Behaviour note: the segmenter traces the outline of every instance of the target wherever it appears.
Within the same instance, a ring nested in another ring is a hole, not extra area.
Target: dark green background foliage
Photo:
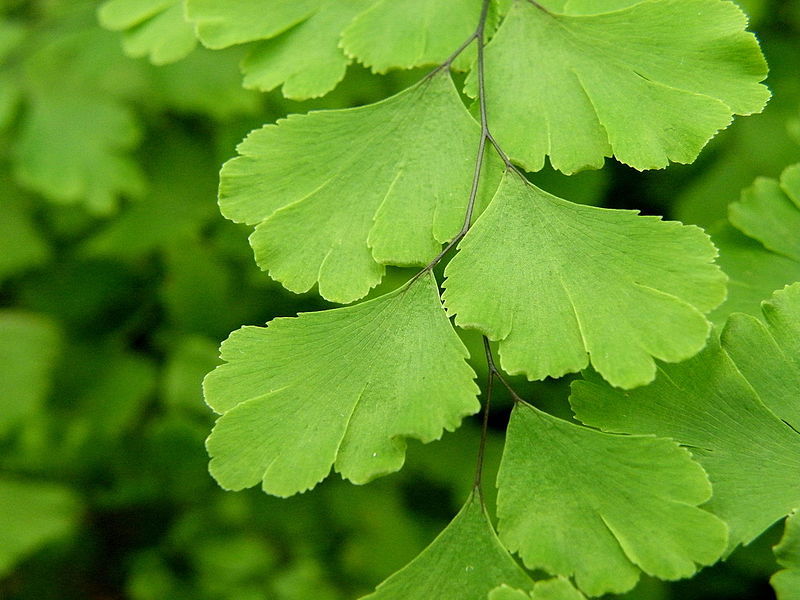
[[[218,362],[218,343],[242,324],[261,325],[275,317],[329,307],[316,294],[292,295],[257,269],[246,239],[250,229],[222,219],[216,204],[217,172],[246,132],[293,112],[367,104],[387,97],[417,80],[424,70],[377,75],[351,64],[343,82],[323,100],[298,102],[241,88],[238,49],[214,52],[198,48],[183,60],[162,67],[123,54],[119,35],[97,25],[97,2],[72,0],[3,0],[0,4],[0,598],[12,600],[307,600],[350,599],[365,593],[420,552],[451,519],[469,493],[479,437],[478,421],[471,420],[433,445],[410,443],[406,468],[363,487],[330,477],[314,491],[283,500],[256,491],[223,492],[209,476],[204,442],[214,418],[202,400],[200,381]],[[784,167],[800,159],[800,8],[796,1],[744,1],[769,64],[773,98],[763,114],[739,120],[715,138],[694,164],[643,174],[608,160],[605,170],[568,177],[546,170],[531,177],[549,191],[582,203],[635,209],[709,227],[725,240],[727,207],[758,176],[777,177]],[[646,578],[626,598],[645,600],[763,598],[773,594],[766,580],[779,568],[770,549],[782,533],[777,526],[721,564],[674,585]],[[569,419],[568,380],[535,384],[513,379],[516,388],[549,412]],[[500,392],[490,418],[486,482],[494,481],[511,401]],[[486,371],[478,335],[464,335],[480,380]],[[390,290],[414,272],[391,271],[377,291]],[[493,485],[486,485],[489,504],[493,505]]]

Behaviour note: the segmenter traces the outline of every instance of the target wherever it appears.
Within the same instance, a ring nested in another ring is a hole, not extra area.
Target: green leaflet
[[[778,417],[800,432],[800,404],[797,393],[800,388],[800,282],[776,293],[770,301],[762,303],[764,322],[750,315],[732,314],[722,332],[722,344],[739,371],[752,386],[764,404]]]
[[[744,191],[740,201],[729,206],[729,218],[732,224],[745,234],[759,241],[768,249],[778,254],[800,263],[800,195],[800,163],[785,169],[781,175],[780,182],[766,178],[760,178],[755,181],[752,187]]]
[[[58,485],[28,481],[19,481],[3,476],[0,480],[0,527],[3,542],[0,546],[0,576],[6,575],[18,560],[49,542],[68,534],[76,527],[80,507],[77,499],[71,490]]]
[[[503,583],[508,583],[516,587],[530,589],[533,583],[502,546],[477,495],[473,493],[455,518],[424,551],[410,563],[378,586],[375,592],[361,600],[419,600],[426,599],[447,600],[485,600],[490,590]]]
[[[284,497],[311,488],[328,474],[332,465],[346,478],[358,484],[402,468],[407,436],[429,442],[440,437],[443,429],[455,430],[463,417],[479,410],[473,372],[464,361],[468,353],[453,330],[442,309],[434,279],[429,273],[407,286],[359,305],[273,320],[267,328],[247,327],[233,333],[220,349],[225,364],[208,375],[204,385],[207,404],[222,415],[206,443],[211,457],[211,472],[224,488],[241,489],[262,482],[264,491]]]
[[[478,126],[463,106],[448,74],[443,72],[381,102],[357,108],[316,112],[303,116],[295,115],[251,133],[238,149],[241,156],[226,163],[221,171],[220,206],[226,218],[258,226],[250,239],[258,264],[293,292],[305,292],[318,282],[320,295],[330,300],[345,303],[363,297],[383,276],[385,264],[408,265],[425,264],[458,232],[463,222],[477,150]],[[488,162],[482,184],[483,198],[492,192],[499,173],[496,157]]]
[[[0,413],[0,436],[39,407],[50,387],[51,372],[59,352],[60,333],[55,324],[45,317],[5,310],[0,312],[0,399],[2,406]]]
[[[653,358],[671,362],[682,361],[702,349],[710,327],[703,315],[724,300],[726,278],[712,262],[717,252],[700,228],[638,215],[632,211],[610,210],[569,203],[532,186],[513,173],[507,174],[488,208],[459,245],[459,251],[446,268],[445,304],[459,326],[481,329],[491,340],[500,340],[499,350],[502,367],[511,374],[524,373],[531,379],[559,376],[585,368],[589,362],[613,385],[629,389],[653,380],[656,368]]]
[[[770,94],[759,82],[765,78],[768,69],[753,35],[745,32],[746,17],[733,3],[720,0],[650,0],[613,12],[579,16],[554,14],[527,2],[516,2],[486,50],[486,85],[489,119],[494,135],[509,155],[529,172],[541,169],[546,154],[554,167],[566,173],[602,166],[605,157],[613,155],[619,160],[638,169],[663,168],[669,161],[691,163],[712,136],[730,123],[732,115],[760,112]],[[476,80],[473,70],[466,89],[475,96]]]
[[[775,590],[778,600],[800,600],[800,519],[797,512],[793,512],[787,519],[785,523],[785,532],[779,544],[774,547],[775,555],[779,563],[784,569],[773,575],[770,582]]]
[[[203,44],[212,49],[218,49],[237,44],[273,37],[312,15],[324,0],[270,0],[268,8],[263,0],[185,0],[186,17],[194,23],[197,35]]]
[[[510,551],[518,552],[527,566],[565,576],[574,576],[579,587],[590,595],[627,591],[636,584],[640,570],[663,579],[676,579],[692,575],[699,565],[713,564],[726,549],[727,531],[723,521],[696,506],[711,498],[711,486],[702,468],[693,461],[689,452],[667,439],[611,435],[559,420],[528,405],[518,404],[514,409],[508,426],[506,446],[498,475],[498,512],[500,537]]]
[[[245,87],[268,91],[281,85],[284,97],[300,100],[324,95],[338,84],[344,76],[349,60],[339,47],[339,40],[342,29],[356,16],[375,0],[328,0],[321,3],[320,9],[306,20],[275,38],[262,42],[251,51],[242,64]]]
[[[504,585],[494,589],[488,596],[488,600],[585,600],[585,596],[581,592],[574,588],[568,580],[562,577],[553,578],[553,579],[537,581],[533,589],[530,594]]]
[[[731,204],[728,209],[730,223],[720,223],[711,229],[712,238],[720,251],[719,264],[730,278],[728,299],[710,315],[716,323],[722,325],[728,315],[734,312],[743,312],[756,315],[760,314],[760,303],[774,290],[800,279],[800,244],[797,233],[800,229],[800,165],[794,165],[785,169],[779,182],[772,179],[758,178],[753,185],[743,191],[741,201]]]
[[[707,506],[730,526],[729,549],[748,543],[775,521],[800,505],[800,435],[782,419],[796,417],[797,373],[786,366],[797,358],[789,357],[798,344],[793,333],[800,318],[800,286],[799,282],[775,293],[765,307],[771,338],[765,337],[757,322],[743,315],[734,315],[723,330],[721,347],[715,340],[698,356],[677,365],[665,365],[653,385],[624,393],[614,390],[593,376],[573,384],[571,403],[578,418],[584,423],[610,431],[667,436],[688,447],[706,470],[714,484],[714,496]],[[756,353],[767,370],[735,361],[748,352]]]
[[[373,2],[373,6],[361,14],[343,31],[341,44],[347,54],[357,59],[375,72],[382,73],[392,68],[410,68],[423,65],[431,65],[443,62],[472,34],[478,24],[482,3],[470,0],[378,0]],[[454,67],[465,70],[475,54],[474,48],[458,57]]]
[[[138,197],[144,193],[144,179],[137,164],[128,153],[139,143],[140,131],[134,115],[123,98],[125,91],[117,89],[117,84],[131,72],[130,61],[122,55],[113,34],[81,24],[78,29],[36,37],[35,52],[24,58],[25,109],[20,120],[17,137],[11,149],[15,176],[21,183],[54,201],[67,204],[83,203],[94,214],[109,214],[115,210],[120,196]]]
[[[756,315],[760,314],[760,303],[775,290],[800,279],[800,261],[796,261],[768,250],[756,240],[748,237],[725,221],[709,229],[712,240],[719,250],[719,257],[717,261],[722,269],[729,277],[728,296],[723,304],[709,314],[709,318],[717,325],[721,327],[732,312],[742,312]]]
[[[119,195],[140,196],[144,190],[144,182],[136,164],[125,154],[138,143],[139,131],[131,113],[123,106],[103,97],[89,98],[85,93],[53,94],[37,92],[29,97],[30,103],[14,152],[16,164],[15,174],[22,183],[57,202],[70,204],[84,201],[92,212],[101,213],[113,212]]]
[[[108,0],[98,9],[98,17],[102,26],[108,29],[125,32],[123,39],[123,48],[130,57],[140,57],[147,56],[153,64],[162,65],[177,61],[188,55],[196,47],[196,40],[192,26],[184,18],[182,0]]]

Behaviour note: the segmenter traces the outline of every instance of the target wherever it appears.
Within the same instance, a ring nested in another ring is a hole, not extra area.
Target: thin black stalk
[[[453,247],[457,245],[470,229],[479,187],[485,155],[487,140],[497,147],[489,131],[486,113],[484,61],[485,29],[489,10],[490,0],[482,0],[482,7],[479,22],[474,33],[443,63],[428,75],[429,77],[445,68],[449,68],[452,62],[474,39],[477,43],[478,96],[480,111],[480,123],[481,131],[470,193],[468,199],[464,220],[461,228],[452,240],[420,271],[411,279],[411,283],[422,275],[431,271]]]
[[[495,377],[498,371],[490,366],[488,370],[486,389],[486,401],[483,407],[481,433],[473,488],[477,491],[482,504],[483,498],[482,480],[486,443],[488,435],[488,423]],[[492,358],[488,340],[484,335],[483,340],[487,360],[487,364],[491,365]]]

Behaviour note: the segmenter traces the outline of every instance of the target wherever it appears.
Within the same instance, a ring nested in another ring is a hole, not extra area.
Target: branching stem
[[[507,170],[514,172],[525,179],[492,135],[488,124],[485,85],[485,32],[489,9],[491,0],[483,0],[479,21],[475,30],[447,59],[429,74],[427,78],[432,77],[443,70],[449,69],[456,58],[475,41],[477,45],[477,58],[476,63],[480,125],[480,136],[470,192],[461,229],[430,262],[409,281],[409,285],[424,274],[428,273],[463,239],[470,229],[477,199],[488,141],[504,163]],[[494,360],[488,338],[483,335],[483,340],[488,370],[486,388],[486,400],[482,409],[482,426],[473,487],[477,492],[482,504],[483,502],[482,479],[489,415],[495,379],[499,380],[508,390],[515,402],[525,402],[510,386],[496,366]]]

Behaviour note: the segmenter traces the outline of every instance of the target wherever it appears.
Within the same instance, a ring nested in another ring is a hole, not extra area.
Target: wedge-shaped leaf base
[[[375,592],[361,599],[365,600],[485,600],[490,591],[504,583],[523,589],[532,589],[533,583],[500,543],[477,494],[473,493],[456,517],[424,551],[405,567],[391,576],[377,587]]]
[[[797,337],[792,337],[800,318],[800,286],[799,282],[777,293],[765,307],[772,335],[767,338],[757,321],[744,315],[733,315],[722,334],[722,346],[714,339],[702,353],[690,360],[676,365],[665,365],[654,383],[644,388],[622,393],[604,384],[595,375],[573,384],[571,402],[578,418],[584,423],[609,431],[667,436],[688,447],[706,470],[714,485],[714,495],[707,507],[730,526],[729,550],[751,541],[774,522],[800,505],[800,435],[786,422],[797,417],[797,378],[788,358],[796,351]],[[740,361],[742,353],[757,356],[763,368],[755,368],[750,361]]]
[[[250,239],[258,264],[291,291],[305,292],[318,283],[321,296],[343,304],[360,298],[382,279],[385,264],[405,265],[424,264],[438,253],[442,244],[454,237],[462,225],[475,163],[479,128],[462,103],[447,73],[442,72],[384,101],[364,107],[297,115],[251,133],[238,149],[241,156],[226,163],[221,172],[220,203],[223,214],[234,221],[258,225]],[[497,183],[497,159],[489,163],[482,185],[488,199]]]
[[[725,296],[725,276],[712,262],[717,252],[701,229],[627,211],[603,209],[569,203],[532,186],[513,173],[507,174],[492,202],[462,242],[446,270],[445,304],[460,326],[481,329],[491,340],[500,340],[500,357],[503,368],[510,373],[524,373],[531,379],[559,376],[585,368],[589,361],[612,384],[626,389],[647,383],[655,377],[655,358],[673,363],[691,357],[704,346],[710,326],[702,314],[717,306]]]
[[[327,475],[332,467],[356,484],[402,468],[407,436],[427,442],[440,438],[443,429],[455,430],[463,417],[479,410],[473,372],[464,360],[469,355],[444,314],[433,277],[429,274],[396,291],[355,306],[275,319],[266,328],[246,327],[232,334],[220,351],[226,363],[208,375],[204,385],[207,403],[222,414],[207,442],[211,472],[224,488],[240,489],[261,483],[266,492],[284,497],[313,487]]]
[[[558,575],[575,577],[577,585],[589,595],[626,591],[634,586],[641,571],[666,580],[692,576],[700,565],[713,564],[726,549],[727,528],[721,520],[697,506],[711,498],[711,486],[701,466],[692,460],[690,453],[668,439],[611,435],[562,421],[525,404],[517,404],[512,413],[498,479],[498,511],[500,536],[508,549],[519,553],[528,568],[541,568]]]
[[[639,169],[663,168],[670,162],[691,163],[711,137],[730,122],[732,115],[760,112],[770,94],[761,83],[768,71],[754,35],[745,32],[746,17],[735,4],[721,0],[649,0],[617,11],[591,15],[562,15],[549,12],[531,2],[515,2],[486,51],[486,92],[489,98],[489,119],[496,138],[512,158],[531,171],[540,170],[546,154],[554,167],[568,174],[585,168],[599,168],[608,155]],[[477,85],[474,70],[466,88],[474,97]]]

